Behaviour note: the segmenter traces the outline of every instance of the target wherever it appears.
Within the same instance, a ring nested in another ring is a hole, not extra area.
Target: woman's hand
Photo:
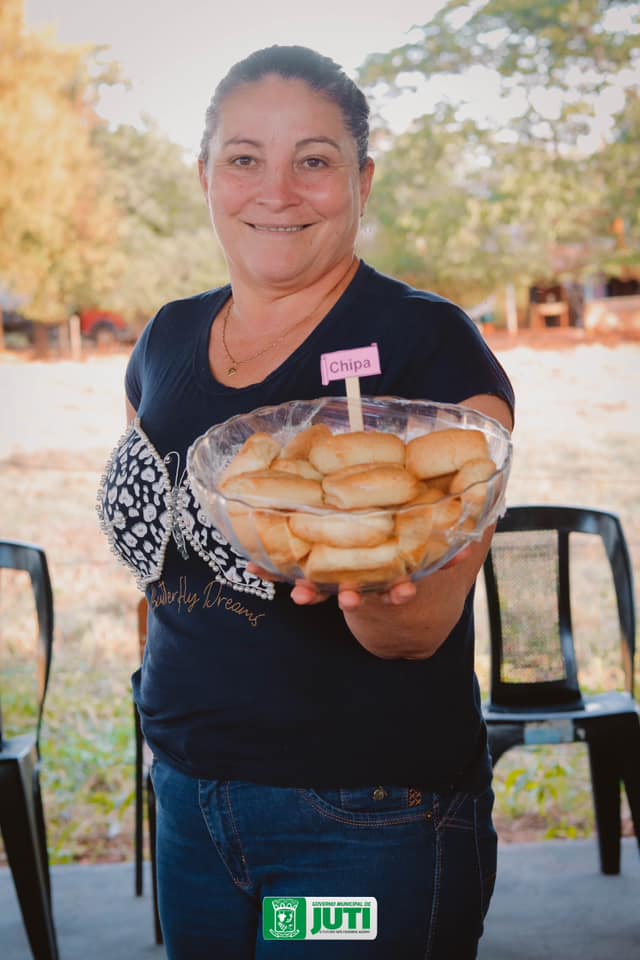
[[[363,606],[365,602],[365,598],[374,596],[381,604],[396,607],[407,604],[414,600],[418,591],[415,583],[409,580],[403,580],[394,584],[386,591],[373,594],[365,593],[352,589],[341,589],[337,596],[338,605],[343,612],[355,611]],[[310,582],[303,580],[297,580],[291,592],[291,598],[296,605],[305,606],[313,605],[327,601],[331,595],[320,591]],[[251,562],[246,566],[250,572],[264,580],[275,582],[284,582],[282,579]],[[470,548],[465,548],[440,569],[445,570],[464,561],[468,555]]]
[[[405,580],[396,583],[388,591],[361,593],[350,588],[339,591],[337,601],[350,631],[361,646],[373,655],[383,659],[425,659],[433,655],[446,639],[461,616],[465,599],[482,564],[490,543],[492,530],[486,533],[482,541],[464,549],[440,569],[416,582]],[[330,595],[320,592],[310,581],[298,580],[292,589],[290,598],[299,606],[310,606],[327,601]],[[272,582],[285,582],[280,578],[253,563],[249,563],[247,569],[255,575]]]
[[[312,583],[304,580],[297,580],[291,592],[291,597],[294,602],[299,605],[313,605],[324,602],[329,599],[330,595],[319,591]],[[275,583],[288,582],[283,579],[252,562],[248,562],[247,567],[248,571],[266,581]]]
[[[433,655],[446,640],[462,615],[465,602],[486,557],[493,531],[490,527],[481,540],[464,549],[437,571],[415,582],[402,580],[383,593],[365,592],[345,588],[338,593],[337,601],[350,631],[360,645],[374,655],[382,658],[425,659]],[[511,411],[502,399],[490,395],[472,396],[462,404],[493,417],[510,431],[513,424]],[[291,591],[292,601],[301,606],[310,606],[326,601],[329,595],[320,592],[308,581],[298,580]],[[281,579],[251,563],[247,569],[266,580],[277,581]]]
[[[448,563],[433,573],[411,583],[406,581],[396,584],[388,593],[356,595],[358,601],[352,605],[350,596],[346,606],[341,597],[340,604],[347,626],[362,647],[375,656],[384,659],[398,659],[421,660],[430,658],[447,639],[462,615],[465,602],[485,555],[489,540],[488,534],[483,542],[467,547]]]
[[[340,590],[337,601],[351,633],[364,649],[381,659],[425,659],[433,655],[449,634],[461,615],[465,600],[488,548],[490,537],[489,531],[481,544],[475,544],[463,550],[436,572],[416,582],[400,581],[383,593]],[[308,581],[298,580],[291,591],[291,599],[300,606],[310,606],[326,601],[330,596],[319,591]],[[254,564],[248,564],[248,570],[269,581],[282,582],[280,578]]]
[[[333,595],[319,591],[315,585],[308,581],[298,580],[293,587],[291,593],[291,598],[296,605],[305,606],[315,605],[327,601]],[[396,606],[408,602],[416,596],[416,585],[409,580],[396,583],[389,590],[379,594],[381,602]],[[337,598],[339,607],[344,611],[357,609],[363,604],[365,595],[355,589],[344,589],[339,591]],[[249,561],[247,568],[251,573],[267,581],[274,582],[285,582],[283,579]]]
[[[397,606],[411,601],[416,596],[416,586],[410,581],[400,581],[392,586],[389,590],[377,595],[383,603]],[[292,600],[299,605],[311,605],[325,601],[330,595],[319,592],[313,584],[303,581],[297,581],[291,593]],[[338,592],[337,601],[339,606],[344,612],[357,609],[364,604],[367,595],[353,589],[343,589]]]

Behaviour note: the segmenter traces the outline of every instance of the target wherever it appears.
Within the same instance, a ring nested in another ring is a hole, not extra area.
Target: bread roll
[[[392,535],[394,527],[393,516],[389,513],[361,513],[353,511],[346,513],[316,514],[306,513],[295,513],[290,516],[290,527],[294,534],[313,543],[323,543],[337,547],[375,546],[385,541]]]
[[[258,535],[255,520],[255,511],[251,508],[237,502],[229,501],[227,505],[227,513],[240,553],[248,557],[255,557],[260,555],[262,551],[262,542]]]
[[[351,433],[333,435],[315,440],[309,452],[309,460],[322,474],[330,474],[352,465],[378,463],[404,464],[405,446],[400,438],[392,434],[374,431],[356,431]]]
[[[312,444],[322,438],[331,437],[331,429],[325,424],[321,423],[312,425],[294,436],[284,447],[281,454],[283,458],[290,460],[302,459],[307,460]]]
[[[322,482],[326,504],[343,509],[361,509],[392,506],[404,503],[414,497],[420,486],[415,477],[401,466],[396,464],[379,464],[374,466],[361,465],[347,468],[325,476]]]
[[[278,457],[272,463],[270,469],[280,472],[285,472],[295,474],[309,479],[313,479],[319,481],[322,479],[322,475],[305,459],[289,459]]]
[[[316,573],[321,571],[370,569],[380,565],[386,565],[395,561],[398,555],[398,542],[393,537],[374,547],[350,548],[339,548],[320,543],[312,546],[305,568],[306,574],[310,569]]]
[[[267,469],[280,452],[280,445],[271,435],[257,431],[249,437],[223,473],[223,479],[227,479],[240,474]]]
[[[228,497],[241,499],[252,506],[282,508],[302,506],[322,506],[322,488],[319,482],[289,473],[266,470],[242,474],[225,479],[221,485],[221,492]]]
[[[413,530],[402,530],[397,533],[399,548],[399,555],[405,565],[407,572],[411,573],[418,569],[423,565],[428,549],[428,541],[415,535]]]
[[[460,498],[444,494],[437,488],[426,487],[408,506],[400,508],[396,514],[395,533],[398,538],[401,555],[410,571],[432,561],[432,554],[442,549],[443,554],[450,545],[444,536],[445,532],[458,527],[464,508]]]
[[[442,558],[448,551],[451,547],[451,545],[445,536],[440,533],[434,533],[429,539],[426,550],[422,562],[425,566],[431,564]]]
[[[427,542],[431,534],[433,525],[433,506],[420,506],[409,509],[403,509],[397,513],[395,523],[395,532],[398,542],[400,555],[406,563],[409,570],[413,570],[420,566],[427,550]]]
[[[356,585],[366,583],[384,583],[402,577],[405,572],[404,564],[399,556],[397,539],[391,538],[378,546],[367,548],[338,548],[319,543],[313,546],[303,566],[305,577],[310,580],[322,584],[338,583],[342,585]]]
[[[459,498],[444,494],[438,489],[427,486],[408,506],[414,508],[418,512],[422,511],[426,517],[430,517],[432,529],[436,531],[446,530],[457,524],[463,512],[462,504]]]
[[[474,531],[485,506],[490,479],[496,471],[485,435],[479,430],[445,429],[413,439],[406,447],[400,437],[380,431],[361,431],[333,435],[326,424],[315,424],[298,433],[283,447],[267,433],[252,434],[224,473],[220,489],[230,499],[227,505],[230,524],[241,551],[292,579],[301,573],[316,585],[380,589],[439,560],[451,550],[450,533],[455,544]]]
[[[465,490],[473,484],[478,484],[488,480],[496,471],[496,466],[492,460],[488,458],[471,459],[465,463],[455,475],[451,482],[450,489],[452,494],[459,493]],[[471,494],[475,491],[469,490],[468,493]],[[483,493],[481,499],[485,496]]]
[[[340,589],[351,589],[355,590],[371,588],[382,589],[406,577],[406,568],[401,558],[397,557],[395,561],[389,564],[372,568],[365,568],[357,570],[339,570],[319,571],[314,581],[320,589],[338,584]],[[306,579],[312,579],[309,573],[305,573]]]
[[[471,516],[479,516],[484,506],[488,492],[488,486],[487,481],[496,473],[496,466],[490,458],[480,458],[467,461],[460,469],[451,482],[451,493],[461,493],[464,504]]]
[[[256,529],[265,551],[273,565],[285,574],[291,567],[295,567],[301,559],[308,554],[311,544],[295,536],[290,529],[286,515],[273,512],[254,511]]]
[[[467,516],[463,522],[459,526],[456,531],[457,534],[461,532],[467,534],[473,533],[477,526],[476,519],[471,516]]]
[[[437,561],[450,549],[451,545],[443,533],[433,533],[426,541],[420,542],[416,540],[412,540],[410,536],[399,537],[400,554],[405,563],[407,572],[412,573]]]
[[[467,460],[489,457],[489,450],[485,435],[479,430],[453,428],[440,430],[415,438],[406,445],[406,468],[422,479],[437,477],[458,471]]]
[[[442,491],[442,493],[447,494],[450,492],[450,485],[455,473],[450,473],[438,476],[428,478],[428,487]]]

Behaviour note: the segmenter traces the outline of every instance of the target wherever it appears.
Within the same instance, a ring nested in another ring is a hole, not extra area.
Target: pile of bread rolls
[[[393,433],[370,431],[333,434],[326,424],[316,424],[295,435],[288,443],[280,444],[271,434],[257,432],[251,435],[224,471],[218,489],[227,499],[228,517],[240,547],[250,557],[289,578],[301,576],[321,586],[382,587],[435,562],[451,548],[446,532],[456,527],[471,533],[484,508],[489,479],[497,472],[483,431],[472,429],[440,429],[405,442]]]

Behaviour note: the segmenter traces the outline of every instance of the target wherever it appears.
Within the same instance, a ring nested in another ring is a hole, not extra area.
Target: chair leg
[[[38,782],[37,766],[38,762],[35,750],[0,766],[0,823],[6,852],[32,953],[35,960],[58,960],[59,956],[51,906],[51,898],[46,840],[42,833],[44,819]]]
[[[135,702],[133,706],[134,716],[135,750],[135,808],[134,847],[135,869],[135,894],[140,897],[143,892],[143,817],[144,813],[143,794],[143,740],[139,716]]]
[[[640,848],[640,719],[636,716],[630,726],[629,735],[625,738],[625,742],[621,752],[621,772],[634,827],[635,835]]]
[[[34,783],[34,807],[36,822],[37,832],[40,848],[40,859],[44,866],[45,880],[48,897],[51,911],[52,909],[52,898],[49,865],[48,849],[45,817],[40,784],[39,767],[39,763],[35,770]]]
[[[149,829],[150,857],[151,861],[153,900],[154,922],[156,944],[163,944],[163,938],[159,915],[158,896],[157,860],[156,837],[156,799],[152,781],[149,773],[146,778],[147,798],[147,806]]]
[[[620,870],[621,806],[620,785],[621,775],[619,755],[613,738],[593,736],[588,738],[588,744],[594,804],[601,868],[602,873],[609,875],[619,874]]]

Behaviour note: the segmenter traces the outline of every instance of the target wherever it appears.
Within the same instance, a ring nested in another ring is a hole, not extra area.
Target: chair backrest
[[[37,675],[37,713],[36,740],[39,745],[42,715],[49,678],[52,654],[54,621],[52,589],[45,551],[37,545],[11,540],[0,540],[0,569],[9,569],[28,573],[31,580],[38,626]],[[0,749],[2,745],[2,715],[0,707]]]
[[[586,534],[599,538],[610,567],[619,624],[625,689],[633,695],[633,665],[635,650],[635,617],[633,577],[627,544],[618,516],[610,512],[573,506],[526,505],[510,507],[498,522],[490,550],[484,565],[491,648],[490,708],[495,709],[568,710],[582,705],[572,621],[572,596],[575,592],[571,574],[571,539],[574,534]]]

